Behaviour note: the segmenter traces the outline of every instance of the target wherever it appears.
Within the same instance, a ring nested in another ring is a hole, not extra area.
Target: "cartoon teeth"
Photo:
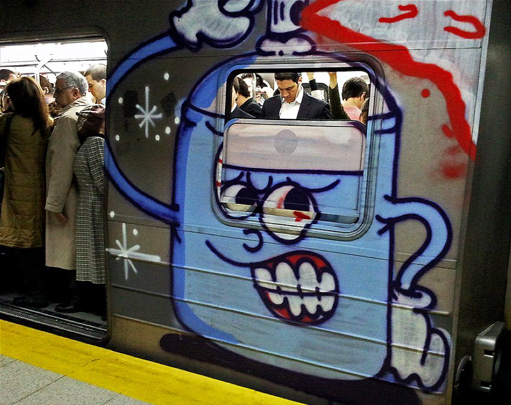
[[[311,324],[316,324],[324,322],[332,316],[337,306],[339,290],[337,280],[333,271],[326,261],[317,255],[309,253],[301,253],[281,256],[263,263],[257,263],[253,269],[254,285],[268,309],[280,318]]]

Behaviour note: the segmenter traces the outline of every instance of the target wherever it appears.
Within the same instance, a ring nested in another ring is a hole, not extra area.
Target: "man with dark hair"
[[[255,117],[239,108],[236,101],[238,95],[239,87],[240,89],[239,83],[244,81],[236,77],[233,82],[233,85],[231,91],[231,112],[226,114],[226,121],[229,121],[231,119],[241,118],[250,119]]]
[[[349,116],[353,120],[359,120],[360,115],[361,111],[361,107],[365,99],[367,98],[369,90],[367,85],[363,79],[359,77],[354,77],[347,80],[344,84],[342,90],[342,104],[345,111]]]
[[[7,83],[19,77],[19,74],[16,72],[12,70],[8,69],[0,69],[0,82],[3,82]]]
[[[236,103],[239,108],[244,111],[256,118],[260,117],[262,108],[254,99],[250,97],[250,92],[248,86],[245,81],[238,77],[235,77],[233,81],[233,87],[236,94]]]
[[[53,87],[52,83],[48,79],[48,78],[42,75],[39,75],[39,84],[43,91],[45,99],[50,111],[50,115],[55,118],[58,114],[59,108],[56,104],[55,100],[53,96]],[[36,79],[35,75],[33,78]]]
[[[94,97],[97,103],[104,104],[106,95],[106,65],[102,64],[97,64],[92,66],[87,69],[84,75],[87,81],[89,90]]]
[[[5,88],[10,81],[17,79],[20,75],[16,72],[9,69],[0,69],[0,113],[10,112],[12,110],[6,93]]]
[[[332,119],[329,105],[323,101],[313,98],[306,93],[301,85],[302,79],[300,72],[282,72],[275,74],[275,80],[277,84],[280,95],[272,97],[265,101],[262,109],[261,118],[272,119]]]

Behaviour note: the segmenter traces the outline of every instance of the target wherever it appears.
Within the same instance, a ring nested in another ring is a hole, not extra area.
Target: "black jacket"
[[[226,118],[227,121],[231,119],[238,118],[243,118],[250,119],[255,117],[252,115],[242,110],[236,106],[234,109]]]
[[[259,118],[261,114],[262,108],[253,98],[250,98],[242,104],[239,108],[244,111],[256,118]]]

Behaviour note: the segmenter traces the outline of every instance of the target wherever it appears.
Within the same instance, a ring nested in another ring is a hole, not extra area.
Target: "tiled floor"
[[[25,405],[122,405],[141,404],[164,405],[195,405],[200,404],[213,405],[289,405],[298,403],[292,401],[183,370],[131,356],[102,347],[92,345],[0,319],[0,405],[20,404]]]
[[[105,404],[112,405],[141,405],[146,403],[108,390],[84,383],[54,372],[42,369],[8,357],[0,355],[0,405],[101,405]]]

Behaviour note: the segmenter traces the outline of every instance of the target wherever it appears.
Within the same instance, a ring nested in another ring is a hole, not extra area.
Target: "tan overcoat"
[[[36,248],[44,246],[44,226],[45,182],[44,173],[46,149],[48,141],[48,136],[35,131],[32,119],[23,117],[19,115],[14,115],[12,120],[7,142],[5,165],[5,182],[0,219],[0,245],[19,248]],[[0,136],[3,136],[7,115],[2,115],[0,119]]]
[[[76,270],[76,248],[75,244],[76,232],[76,222],[78,195],[78,188],[76,179],[73,174],[74,159],[80,145],[76,125],[77,117],[76,113],[91,103],[87,97],[82,97],[62,109],[61,114],[56,118],[55,127],[51,135],[49,142],[46,161],[46,173],[47,195],[45,207],[46,211],[46,266],[69,270]],[[60,222],[54,213],[63,213],[68,220],[64,225]]]

